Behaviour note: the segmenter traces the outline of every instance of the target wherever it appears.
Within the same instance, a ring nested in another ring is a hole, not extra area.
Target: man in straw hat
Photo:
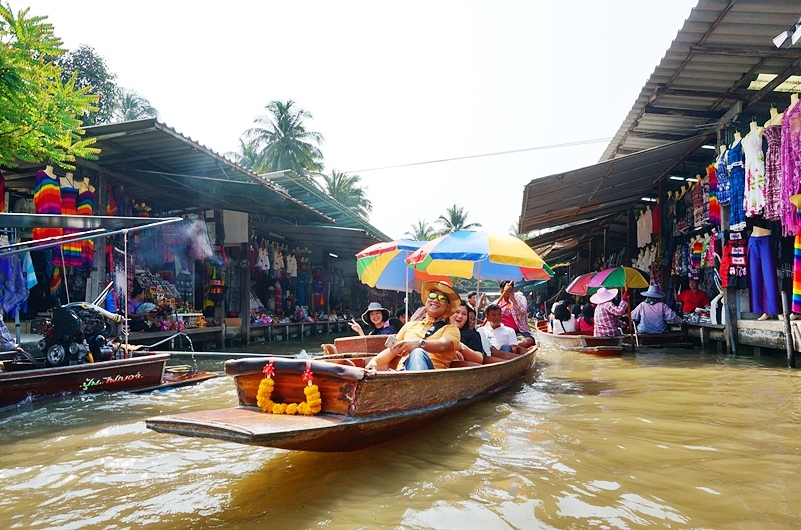
[[[424,282],[421,291],[422,301],[425,308],[425,316],[423,320],[407,322],[397,334],[398,341],[382,351],[367,364],[367,369],[384,369],[394,358],[399,357],[397,370],[420,370],[448,368],[456,356],[456,351],[461,339],[459,328],[447,322],[447,318],[454,313],[461,303],[459,295],[445,282]]]
[[[620,335],[620,329],[626,325],[618,318],[626,314],[628,306],[626,301],[622,301],[619,305],[615,305],[612,301],[618,294],[618,288],[609,289],[602,287],[590,298],[590,302],[596,305],[594,316],[594,336],[614,337]]]
[[[638,322],[637,329],[638,333],[645,334],[658,334],[668,332],[667,323],[681,323],[681,318],[666,304],[661,300],[666,295],[660,291],[656,285],[650,285],[647,291],[641,293],[645,300],[636,307],[631,315],[632,321]]]

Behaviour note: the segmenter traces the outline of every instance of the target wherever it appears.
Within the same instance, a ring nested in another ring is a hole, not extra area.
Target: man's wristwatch
[[[425,339],[421,339],[419,343],[419,347],[423,349],[425,349],[426,343]]]

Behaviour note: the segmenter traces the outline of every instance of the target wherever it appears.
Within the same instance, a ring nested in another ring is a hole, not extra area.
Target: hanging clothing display
[[[78,188],[70,172],[66,176],[59,179],[60,186],[61,208],[61,214],[66,215],[77,215]],[[82,241],[65,243],[59,247],[61,249],[54,252],[53,262],[56,266],[63,267],[69,267],[80,266],[82,263]],[[63,229],[64,235],[73,234],[78,232],[78,230],[72,229]]]
[[[765,156],[762,148],[763,140],[762,136],[764,129],[760,127],[754,127],[741,141],[745,159],[745,196],[744,200],[745,216],[750,217],[762,214],[766,203],[765,194]]]
[[[781,302],[779,291],[775,258],[776,252],[771,243],[770,230],[767,234],[757,235],[752,234],[748,241],[747,253],[748,259],[749,296],[751,311],[757,313],[764,313],[770,315],[777,315],[781,313]]]
[[[76,209],[76,213],[79,215],[93,216],[94,212],[95,188],[91,184],[88,178],[84,178],[78,185],[78,193]],[[94,241],[90,239],[81,242],[81,261],[80,266],[87,268],[91,268],[93,264],[94,254]]]
[[[767,150],[765,156],[765,187],[764,191],[765,203],[763,214],[763,219],[777,221],[781,220],[781,126],[773,125],[764,129],[763,135],[767,142]]]
[[[61,214],[61,206],[60,183],[58,178],[54,175],[52,167],[48,166],[45,170],[39,170],[36,177],[33,200],[36,214]],[[62,235],[62,229],[58,228],[33,228],[33,239],[41,239],[60,236]]]
[[[746,228],[744,204],[745,192],[745,164],[742,140],[735,142],[729,149],[726,156],[728,173],[730,186],[730,212],[729,221],[731,230],[741,231]]]
[[[721,219],[721,215],[720,206],[718,198],[718,182],[716,172],[716,164],[712,163],[707,168],[708,201],[708,222],[714,226],[720,227]]]
[[[736,288],[747,288],[747,249],[746,242],[741,232],[732,231],[729,235],[728,239],[723,249],[723,253],[721,259],[721,283],[723,287]]]
[[[799,228],[799,222],[796,209],[790,198],[798,193],[801,180],[801,105],[797,104],[784,113],[781,128],[781,197],[783,236],[795,236]]]

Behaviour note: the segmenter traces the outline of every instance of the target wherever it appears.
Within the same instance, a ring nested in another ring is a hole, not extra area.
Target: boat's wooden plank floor
[[[234,408],[183,413],[178,416],[162,416],[148,419],[147,422],[150,427],[171,432],[178,430],[207,432],[216,431],[224,431],[241,434],[250,437],[258,437],[263,435],[304,430],[329,428],[344,422],[345,416],[324,415],[308,416],[265,413],[258,409],[249,407],[236,407]]]

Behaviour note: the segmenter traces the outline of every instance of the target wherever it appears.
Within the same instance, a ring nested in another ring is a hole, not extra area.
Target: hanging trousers
[[[755,313],[765,313],[771,315],[782,314],[782,310],[775,261],[775,256],[771,246],[771,240],[770,235],[758,236],[752,236],[748,239],[748,270],[750,302],[751,311]]]

